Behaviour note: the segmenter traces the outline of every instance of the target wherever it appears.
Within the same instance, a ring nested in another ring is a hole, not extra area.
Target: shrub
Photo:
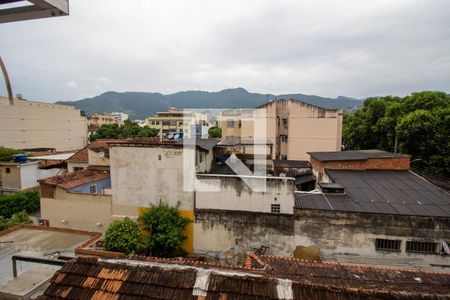
[[[27,213],[32,213],[38,211],[40,208],[40,200],[38,191],[30,191],[26,192],[21,192],[14,194],[10,195],[0,196],[0,215],[7,219],[10,218],[14,214],[24,211]]]
[[[0,146],[0,161],[9,161],[12,159],[12,155],[25,153],[24,151],[20,150],[13,149],[11,148],[7,148],[3,146]]]
[[[177,208],[179,207],[170,207],[166,204],[162,203],[157,206],[153,206],[142,214],[139,219],[142,223],[143,229],[150,234],[146,241],[146,248],[150,251],[151,255],[161,257],[170,257],[179,255],[183,255],[187,252],[182,247],[183,242],[187,237],[183,233],[186,227],[191,221],[187,218],[182,217]]]
[[[108,251],[123,252],[121,253],[129,254],[138,251],[142,248],[142,240],[141,233],[137,224],[130,219],[126,218],[122,220],[117,220],[110,224],[106,232],[105,237],[105,244],[104,249]]]
[[[25,211],[24,211],[13,214],[9,220],[5,218],[2,216],[0,216],[0,230],[4,230],[21,224],[27,224],[32,223],[32,222],[28,215]]]

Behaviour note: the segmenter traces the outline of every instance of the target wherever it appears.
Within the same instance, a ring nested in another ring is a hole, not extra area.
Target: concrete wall
[[[111,207],[112,199],[110,195],[74,193],[69,193],[62,189],[56,187],[54,194],[54,198],[45,197],[44,195],[48,196],[48,193],[42,193],[41,200],[41,218],[46,219],[50,221],[50,226],[62,227],[76,229],[105,232],[108,226],[112,222],[111,211]],[[97,223],[101,224],[99,227]]]
[[[221,210],[244,211],[260,212],[271,213],[271,204],[280,204],[280,213],[292,214],[294,205],[294,182],[293,178],[277,178],[257,179],[265,181],[266,187],[266,192],[256,192],[251,190],[239,177],[231,175],[208,175],[197,175],[197,178],[208,184],[209,180],[213,185],[220,179],[220,191],[206,191],[200,190],[196,191],[195,200],[195,205],[196,209],[210,209]]]
[[[286,256],[292,256],[294,250],[293,239],[293,217],[288,215],[276,214],[267,214],[243,212],[219,211],[195,210],[194,237],[194,253],[222,259],[235,263],[242,262],[247,251],[251,251],[264,245],[269,247],[266,253],[268,254]]]
[[[295,245],[310,246],[318,246],[323,256],[332,255],[344,255],[379,258],[388,260],[389,259],[420,259],[430,264],[449,264],[449,258],[436,254],[405,253],[406,240],[415,240],[437,242],[450,240],[450,218],[441,218],[410,216],[399,216],[378,214],[356,213],[299,209],[295,209]],[[385,239],[402,240],[402,252],[375,251],[375,238]]]
[[[80,115],[80,110],[70,106],[59,105],[14,99],[14,105],[9,105],[9,100],[5,97],[0,97],[0,145],[11,148],[21,149],[40,148],[54,148],[58,150],[75,150],[83,148],[87,143],[87,122],[86,118]]]
[[[88,152],[88,164],[92,166],[109,166],[109,159],[105,154],[103,151],[97,152],[89,149]]]
[[[1,175],[2,173],[2,186],[4,189],[13,190],[20,190],[21,188],[21,180],[20,169],[18,165],[12,164],[6,164],[8,165],[3,165],[1,166],[2,170]],[[9,167],[9,173],[5,172]]]
[[[90,193],[90,187],[93,185],[97,186],[96,187],[96,192],[97,194],[101,194],[103,189],[111,187],[111,182],[110,178],[105,178],[105,179],[89,182],[89,183],[77,186],[66,191],[71,192],[86,193]]]
[[[193,202],[194,192],[185,192],[183,189],[183,151],[196,151],[193,149],[169,148],[153,147],[119,147],[115,146],[110,148],[110,155],[111,177],[113,204],[113,214],[122,215],[127,215],[131,212],[137,212],[137,207],[148,207],[164,202],[175,207],[180,200],[180,210],[193,210]]]

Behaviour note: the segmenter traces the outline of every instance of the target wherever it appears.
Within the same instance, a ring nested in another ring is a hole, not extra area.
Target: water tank
[[[27,161],[27,155],[25,154],[17,154],[12,156],[13,160],[13,162],[20,163],[28,162]]]

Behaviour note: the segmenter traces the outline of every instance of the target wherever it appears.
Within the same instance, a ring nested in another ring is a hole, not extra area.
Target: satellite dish
[[[170,139],[174,138],[174,136],[173,132],[170,132],[168,135],[169,140]]]
[[[178,139],[179,138],[179,134],[175,134],[174,139]]]

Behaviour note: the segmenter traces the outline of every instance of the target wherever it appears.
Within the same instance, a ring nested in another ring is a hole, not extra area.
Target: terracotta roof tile
[[[87,147],[85,147],[74,154],[73,156],[66,160],[66,162],[73,163],[88,163],[88,151]]]
[[[47,178],[39,180],[39,183],[59,187],[64,189],[68,189],[87,183],[107,178],[110,176],[109,171],[90,169],[85,169],[83,170],[77,171]]]
[[[131,260],[103,260],[96,258],[81,258],[67,263],[54,275],[48,288],[39,299],[156,299],[195,299],[195,295],[199,295],[199,290],[205,294],[201,299],[279,299],[281,287],[283,293],[292,294],[294,299],[427,299],[450,299],[450,274],[444,273],[374,267],[305,261],[292,258],[250,255],[247,257],[246,266],[249,260],[256,261],[256,265],[264,264],[264,268],[250,270],[242,266],[231,271],[224,265],[217,264],[215,269],[208,263],[171,259],[151,259]],[[207,273],[208,280],[197,279]],[[289,293],[283,290],[287,286]]]

